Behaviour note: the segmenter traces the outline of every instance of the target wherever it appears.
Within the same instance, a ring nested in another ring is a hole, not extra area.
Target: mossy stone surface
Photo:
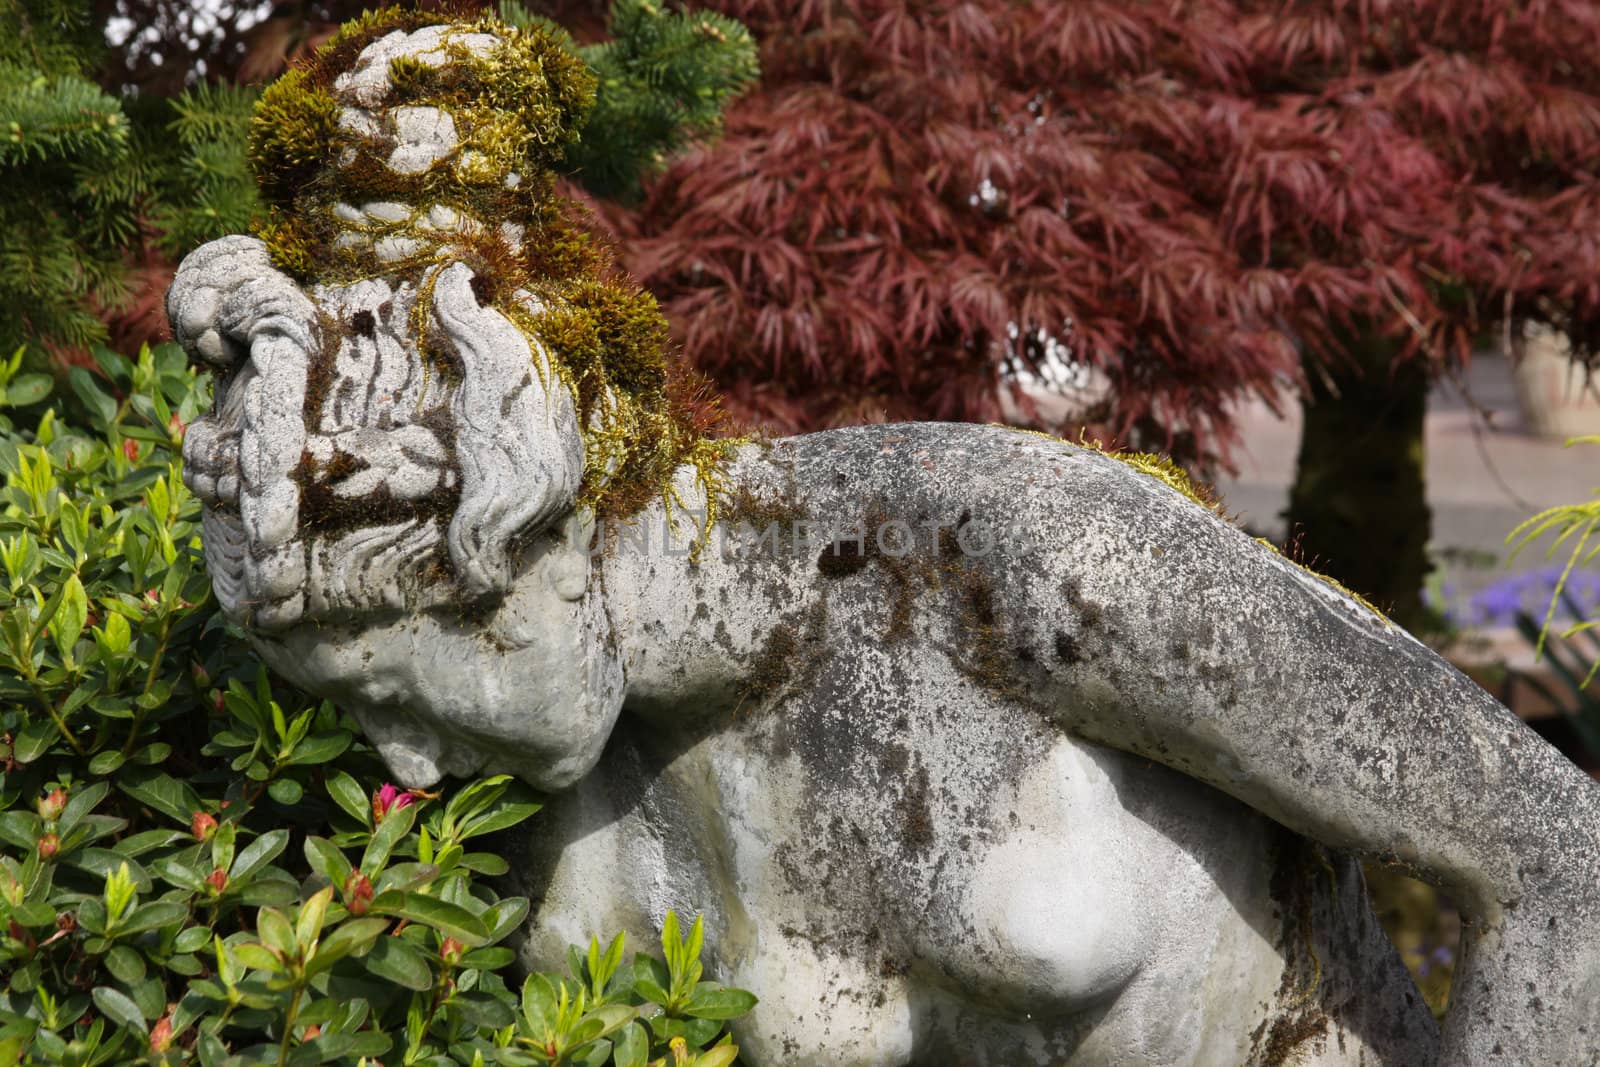
[[[652,498],[671,494],[672,473],[686,463],[699,471],[716,507],[719,469],[729,446],[708,436],[700,382],[670,357],[668,328],[653,297],[622,274],[580,206],[560,193],[555,171],[581,131],[594,100],[594,79],[584,62],[541,28],[514,29],[491,17],[441,24],[436,16],[387,10],[358,18],[316,53],[310,62],[267,88],[252,126],[251,161],[271,213],[258,230],[278,267],[303,283],[337,286],[380,277],[426,289],[429,278],[451,262],[464,262],[475,271],[474,294],[512,321],[576,401],[587,454],[580,502],[609,517],[631,514]],[[451,379],[448,356],[432,344],[427,300],[418,300],[411,332],[429,370]],[[439,139],[419,155],[411,129],[426,127]],[[385,63],[379,92],[370,68]]]

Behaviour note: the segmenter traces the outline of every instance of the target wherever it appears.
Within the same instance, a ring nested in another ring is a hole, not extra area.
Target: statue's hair
[[[576,139],[593,101],[594,77],[566,42],[540,28],[514,29],[492,18],[442,25],[423,14],[386,9],[349,25],[310,61],[266,90],[252,122],[251,159],[271,215],[259,230],[277,268],[303,282],[333,287],[377,277],[427,288],[440,270],[455,262],[471,268],[476,299],[514,324],[531,348],[550,357],[535,368],[572,396],[585,459],[576,501],[609,516],[629,514],[670,490],[675,470],[691,463],[710,489],[727,446],[707,436],[716,419],[693,375],[667,355],[668,331],[654,298],[620,273],[578,206],[559,192],[556,175],[566,147]],[[426,298],[413,303],[412,336],[431,366],[446,377],[454,373]]]

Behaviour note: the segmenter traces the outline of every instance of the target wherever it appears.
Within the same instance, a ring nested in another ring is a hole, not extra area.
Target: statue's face
[[[542,37],[435,25],[372,39],[346,70],[318,69],[268,90],[260,114],[282,120],[266,154],[310,131],[325,149],[305,175],[290,152],[259,176],[275,214],[266,241],[226,237],[184,259],[167,300],[175,334],[191,354],[219,371],[214,411],[192,424],[185,446],[185,480],[205,504],[204,541],[217,600],[282,674],[355,710],[399,777],[412,784],[495,765],[552,788],[569,782],[593,761],[620,703],[620,673],[599,647],[599,612],[586,590],[586,559],[577,580],[557,578],[552,534],[573,512],[586,464],[575,377],[546,351],[529,321],[592,295],[592,277],[536,273],[520,242],[553,186],[544,169],[583,108],[581,64]],[[593,363],[584,396],[614,398],[602,359]],[[634,306],[610,290],[605,310]]]
[[[205,503],[205,545],[217,595],[225,611],[252,631],[263,657],[287,678],[354,711],[399,780],[427,786],[443,775],[503,768],[547,789],[569,785],[596,760],[621,702],[621,675],[605,637],[605,619],[589,583],[585,528],[571,504],[581,470],[581,444],[567,393],[538,388],[529,347],[509,321],[474,301],[470,269],[458,264],[441,270],[427,291],[438,332],[430,341],[453,358],[453,377],[427,361],[406,333],[417,293],[406,284],[371,281],[303,293],[270,269],[236,292],[235,304],[265,310],[245,333],[251,348],[225,367],[215,409],[192,426],[185,445],[186,479]],[[184,266],[174,304],[191,300],[204,258]],[[329,323],[353,323],[359,328],[336,333]]]

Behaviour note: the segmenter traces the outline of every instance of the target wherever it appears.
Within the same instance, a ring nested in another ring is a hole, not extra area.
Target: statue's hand
[[[301,494],[292,476],[305,449],[304,403],[307,359],[319,344],[316,307],[296,283],[274,267],[262,242],[237,235],[207,244],[183,260],[168,296],[168,312],[177,338],[195,360],[211,364],[219,372],[213,411],[191,426],[184,445],[185,481],[207,506],[205,528],[208,557],[219,600],[231,616],[264,628],[294,623],[303,614],[304,552],[296,542]]]

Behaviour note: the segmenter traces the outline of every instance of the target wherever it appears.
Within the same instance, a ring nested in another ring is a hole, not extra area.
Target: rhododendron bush
[[[491,880],[508,869],[490,835],[528,820],[540,804],[506,776],[450,784],[440,795],[396,788],[345,713],[277,689],[215,608],[199,547],[200,508],[180,480],[178,450],[186,424],[208,405],[209,379],[193,375],[177,345],[162,345],[131,362],[103,349],[95,353],[103,378],[74,369],[69,397],[50,397],[51,384],[19,373],[20,359],[0,360],[0,1064],[107,1064],[574,1064],[642,1067],[648,1062],[724,1067],[736,1056],[722,1022],[749,1009],[751,995],[699,980],[700,921],[684,933],[669,913],[659,959],[642,952],[625,964],[622,938],[571,954],[568,975],[524,974],[505,943],[529,914],[527,899],[499,897]]]

